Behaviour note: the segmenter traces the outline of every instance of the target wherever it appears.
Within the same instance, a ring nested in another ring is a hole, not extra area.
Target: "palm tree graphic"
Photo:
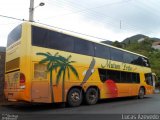
[[[78,80],[79,78],[78,73],[74,67],[73,68],[72,63],[75,63],[75,61],[71,61],[71,57],[73,57],[71,55],[66,58],[62,56],[59,56],[60,62],[59,63],[59,67],[60,67],[56,77],[57,77],[56,84],[58,84],[60,80],[60,79],[62,75],[62,100],[64,103],[65,92],[64,94],[65,82],[65,77],[67,73],[68,79],[70,79],[70,71],[75,75]]]
[[[47,71],[50,72],[50,85],[51,93],[52,103],[53,101],[53,91],[52,80],[53,82],[52,77],[52,72],[55,70],[57,72],[56,79],[56,85],[58,85],[61,77],[62,75],[62,97],[63,95],[62,99],[64,102],[64,93],[65,95],[64,91],[65,83],[64,85],[65,81],[65,77],[67,72],[68,78],[69,80],[70,78],[70,71],[79,79],[78,73],[74,67],[73,68],[72,63],[75,63],[75,61],[71,61],[71,55],[66,58],[62,56],[57,53],[53,55],[48,52],[46,53],[37,53],[37,55],[41,55],[46,57],[39,62],[41,64],[47,63]],[[57,71],[58,69],[58,73]]]
[[[46,57],[39,62],[41,64],[48,63],[47,66],[47,72],[50,72],[50,85],[51,97],[52,103],[54,99],[53,93],[52,78],[52,74],[53,70],[56,70],[58,66],[57,64],[58,60],[58,53],[55,53],[54,56],[48,52],[46,53],[36,53],[36,55],[41,55]]]

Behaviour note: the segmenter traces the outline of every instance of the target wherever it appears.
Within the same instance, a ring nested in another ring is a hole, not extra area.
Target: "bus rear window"
[[[9,46],[20,39],[22,30],[22,25],[19,25],[16,27],[9,33],[7,43],[7,48]]]

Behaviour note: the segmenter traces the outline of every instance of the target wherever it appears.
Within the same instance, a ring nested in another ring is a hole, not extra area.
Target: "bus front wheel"
[[[145,91],[143,87],[141,87],[139,91],[138,97],[139,99],[143,99],[145,94]]]
[[[67,98],[67,104],[71,107],[75,107],[80,106],[80,105],[82,102],[82,90],[81,90],[77,88],[72,88],[69,92]]]
[[[98,99],[98,90],[95,88],[89,88],[86,93],[85,96],[85,101],[88,105],[92,105],[97,103]]]

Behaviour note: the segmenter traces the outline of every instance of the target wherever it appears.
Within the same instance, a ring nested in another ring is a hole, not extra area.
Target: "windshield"
[[[12,44],[20,39],[22,30],[22,25],[21,24],[16,27],[9,33],[7,43],[7,47],[8,47]]]

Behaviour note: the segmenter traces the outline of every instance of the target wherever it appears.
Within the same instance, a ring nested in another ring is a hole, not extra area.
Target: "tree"
[[[112,45],[120,48],[123,48],[123,44],[117,41],[116,41],[112,43]]]

